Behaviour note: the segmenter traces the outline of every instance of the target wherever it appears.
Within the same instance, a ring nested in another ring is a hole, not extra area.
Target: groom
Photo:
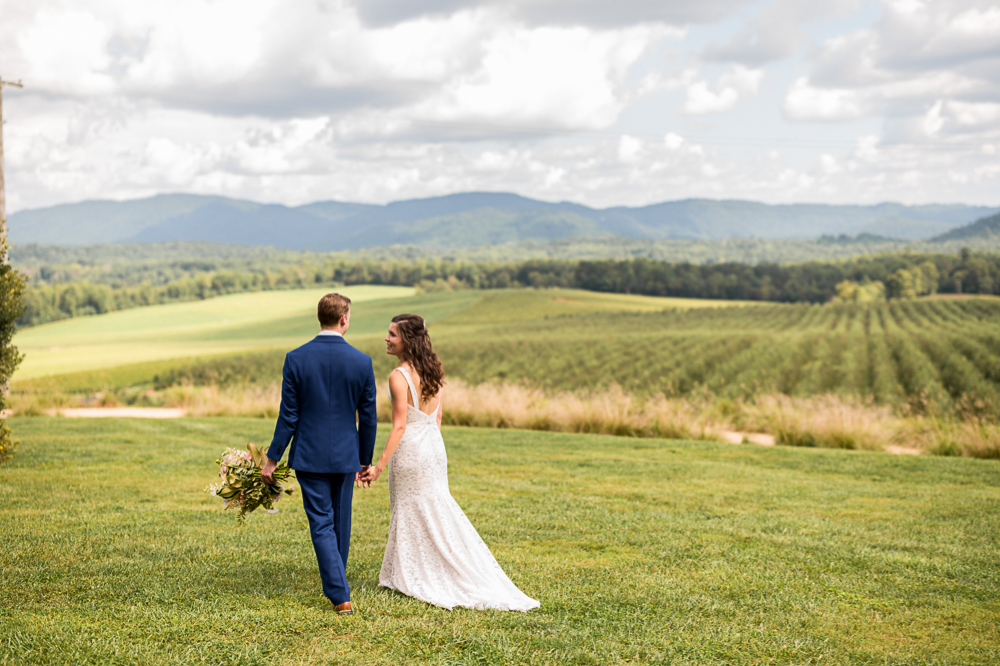
[[[287,354],[284,363],[280,411],[274,434],[261,475],[265,483],[273,483],[273,473],[287,446],[292,441],[288,464],[296,473],[301,489],[325,596],[330,599],[339,614],[351,614],[350,593],[345,571],[349,550],[353,484],[365,485],[362,478],[371,464],[376,434],[376,388],[371,358],[347,344],[343,337],[350,324],[350,298],[333,293],[323,297],[318,304],[318,318],[322,329],[313,340]]]

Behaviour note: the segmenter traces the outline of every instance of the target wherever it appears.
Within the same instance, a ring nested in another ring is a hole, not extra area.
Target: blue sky
[[[550,201],[569,200],[596,206],[637,205],[689,197],[736,198],[778,203],[959,202],[1000,206],[1000,1],[830,0],[818,4],[799,0],[656,2],[645,0],[296,0],[77,0],[0,1],[0,77],[24,80],[24,90],[4,89],[8,212],[94,198],[126,199],[166,192],[196,192],[294,204],[326,199],[379,202],[474,190],[509,191]]]

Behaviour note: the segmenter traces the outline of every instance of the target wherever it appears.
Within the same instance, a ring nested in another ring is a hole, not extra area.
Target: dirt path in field
[[[898,455],[922,455],[923,452],[917,448],[907,447],[895,445],[889,445],[884,448],[886,452]]]
[[[762,433],[746,433],[734,431],[722,431],[719,436],[726,442],[734,444],[740,444],[745,441],[762,446],[774,446],[776,441],[774,436]]]
[[[776,443],[775,436],[763,433],[746,433],[734,431],[723,431],[719,433],[721,439],[725,442],[733,444],[741,444],[746,442],[763,446],[774,446]],[[896,455],[922,455],[923,451],[917,448],[894,445],[887,445],[884,450],[885,452]]]
[[[71,418],[93,418],[110,417],[151,418],[155,419],[178,418],[185,416],[185,410],[169,408],[152,408],[118,407],[116,408],[75,408],[58,410],[57,413],[63,416]]]

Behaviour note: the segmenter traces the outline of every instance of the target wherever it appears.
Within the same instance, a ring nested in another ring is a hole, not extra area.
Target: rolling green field
[[[23,446],[12,462],[0,468],[0,537],[0,663],[5,664],[746,664],[989,664],[1000,659],[1000,469],[993,462],[965,459],[892,457],[873,453],[722,445],[581,435],[446,428],[452,492],[513,580],[543,605],[528,614],[439,609],[376,587],[389,516],[386,485],[356,492],[352,552],[348,572],[358,616],[337,618],[322,597],[301,500],[294,495],[276,516],[252,515],[244,529],[202,490],[214,477],[213,461],[224,447],[269,440],[272,423],[258,419],[103,420],[15,418],[9,424]]]
[[[383,332],[391,316],[406,311],[424,314],[431,323],[431,336],[449,374],[472,384],[501,379],[550,391],[600,389],[616,384],[635,394],[679,396],[708,394],[730,399],[777,393],[800,397],[830,393],[923,413],[960,415],[995,421],[1000,418],[1000,298],[927,299],[876,304],[803,305],[729,303],[557,290],[458,291],[382,299],[379,288],[369,288],[354,308],[348,340],[374,358],[377,378],[386,377],[395,360],[384,355]],[[284,352],[308,339],[317,328],[311,309],[291,307],[269,319],[255,311],[238,321],[237,310],[280,298],[283,292],[268,292],[181,306],[162,306],[42,326],[19,335],[16,341],[27,354],[23,370],[14,377],[14,391],[66,390],[87,392],[126,386],[163,386],[183,381],[199,384],[268,383],[278,382]],[[214,309],[190,327],[172,313],[210,306]],[[244,350],[241,355],[191,358],[205,351]],[[123,343],[119,351],[102,336],[112,333]],[[304,300],[315,297],[307,292],[286,292]],[[140,358],[152,359],[144,364],[127,364]],[[152,362],[168,353],[175,359]],[[63,369],[67,374],[40,378]]]
[[[23,379],[54,374],[119,366],[131,363],[269,347],[293,348],[316,331],[316,303],[330,288],[319,289],[261,292],[234,295],[202,301],[148,307],[68,320],[30,328],[18,333],[15,343],[26,356],[16,376]],[[362,286],[343,288],[343,292],[358,303],[389,298],[403,298],[414,294],[414,289],[403,287]]]
[[[553,389],[603,386],[614,382],[631,391],[682,395],[703,389],[720,396],[743,397],[764,393],[783,393],[796,396],[830,393],[865,396],[881,404],[922,406],[943,412],[958,407],[1000,417],[1000,299],[902,301],[875,305],[757,305],[749,307],[642,313],[621,313],[613,317],[589,316],[539,318],[493,327],[488,337],[478,338],[442,330],[437,339],[450,371],[475,384],[497,376]],[[444,322],[458,326],[469,318],[464,310]],[[468,312],[489,310],[491,303],[483,300]]]
[[[85,371],[99,371],[144,363],[159,369],[175,364],[152,362],[265,348],[274,349],[279,355],[307,341],[319,330],[315,312],[317,300],[331,289],[260,292],[221,297],[204,301],[154,306],[57,322],[23,330],[17,334],[15,343],[26,356],[13,381]],[[379,345],[393,315],[416,311],[441,330],[459,332],[469,325],[489,328],[557,316],[581,315],[586,313],[653,312],[664,310],[728,306],[734,302],[606,294],[569,290],[462,291],[416,295],[414,289],[402,287],[354,286],[338,289],[353,299],[350,340],[367,348]],[[92,375],[111,378],[113,384],[116,373]],[[127,368],[120,371],[130,377],[135,373]]]

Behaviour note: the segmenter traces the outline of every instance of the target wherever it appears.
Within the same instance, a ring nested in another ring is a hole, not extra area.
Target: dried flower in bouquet
[[[285,485],[292,473],[285,462],[279,463],[273,474],[275,484],[266,484],[261,478],[261,471],[267,457],[253,444],[248,442],[246,451],[232,448],[227,448],[221,459],[215,462],[220,465],[219,476],[223,481],[208,486],[206,490],[210,495],[220,497],[223,501],[226,509],[239,508],[238,522],[243,525],[246,515],[263,506],[268,513],[278,513],[274,505],[283,495],[291,495],[294,489],[291,485]]]

